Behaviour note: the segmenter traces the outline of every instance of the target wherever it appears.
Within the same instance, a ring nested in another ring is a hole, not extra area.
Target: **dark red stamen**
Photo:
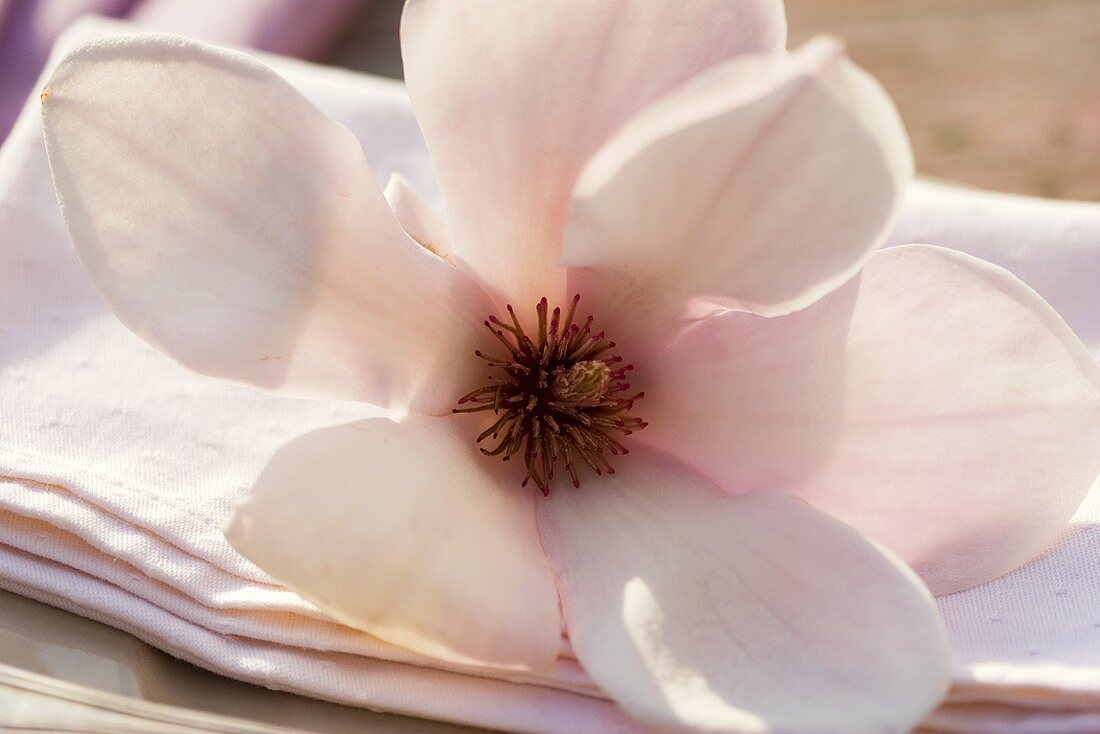
[[[481,448],[483,454],[507,461],[521,452],[526,472],[520,486],[532,482],[547,496],[558,460],[564,464],[574,487],[579,487],[578,460],[598,474],[615,474],[607,458],[630,453],[614,436],[626,437],[648,425],[643,419],[628,414],[645,393],[625,394],[631,388],[625,374],[635,368],[617,355],[607,354],[616,345],[602,332],[592,333],[593,316],[587,316],[579,326],[574,320],[580,295],[574,295],[564,315],[559,307],[550,311],[546,297],[537,304],[537,332],[533,338],[525,332],[511,304],[506,307],[511,324],[491,315],[483,324],[508,353],[501,358],[477,349],[475,356],[503,374],[489,377],[490,383],[459,398],[455,413],[492,411],[497,419],[476,438],[478,443],[489,439],[497,443],[491,448]]]

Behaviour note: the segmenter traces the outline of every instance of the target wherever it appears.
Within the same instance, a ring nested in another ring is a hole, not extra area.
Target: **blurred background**
[[[852,57],[879,78],[898,104],[913,141],[919,170],[923,175],[984,188],[1056,198],[1100,201],[1100,0],[786,0],[792,47],[821,32],[846,39]],[[128,19],[147,28],[172,31],[220,43],[256,48],[393,77],[401,77],[398,29],[403,0],[0,0],[0,140],[31,90],[57,33],[80,13],[93,12]]]
[[[880,80],[897,103],[913,141],[920,174],[989,189],[1057,198],[1100,201],[1100,0],[786,0],[792,47],[821,32],[845,38],[851,56]],[[402,0],[372,0],[327,60],[332,63],[394,77],[401,76],[398,29]]]
[[[792,46],[816,33],[831,33],[846,39],[853,58],[879,78],[898,105],[913,142],[919,171],[924,175],[953,180],[980,187],[1048,197],[1100,201],[1100,2],[1093,0],[787,0]]]

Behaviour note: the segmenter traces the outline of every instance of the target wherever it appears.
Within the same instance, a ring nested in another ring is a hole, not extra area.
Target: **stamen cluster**
[[[455,413],[491,411],[498,418],[476,438],[478,443],[488,440],[497,442],[492,448],[480,448],[483,454],[509,460],[521,454],[527,471],[521,486],[532,482],[547,496],[557,462],[562,461],[575,488],[580,486],[578,459],[598,474],[614,474],[608,457],[630,453],[616,437],[628,436],[648,425],[641,419],[628,414],[644,392],[627,396],[630,386],[625,377],[634,365],[624,364],[621,356],[609,354],[616,345],[601,332],[593,333],[591,315],[579,326],[574,320],[580,296],[574,295],[566,313],[556,306],[550,314],[546,297],[537,304],[538,334],[527,335],[510,304],[507,308],[511,324],[492,316],[483,323],[506,352],[503,358],[477,350],[474,354],[500,373],[488,377],[490,383],[461,397]]]

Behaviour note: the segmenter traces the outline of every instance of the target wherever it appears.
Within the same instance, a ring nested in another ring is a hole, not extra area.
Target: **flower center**
[[[575,294],[565,314],[556,306],[550,314],[546,297],[537,304],[538,332],[527,335],[510,304],[507,308],[511,324],[491,315],[484,325],[504,349],[504,357],[476,351],[476,356],[498,371],[486,385],[460,398],[455,413],[491,411],[497,419],[477,437],[477,442],[494,441],[492,448],[480,448],[483,454],[507,461],[521,454],[527,471],[521,486],[532,482],[547,496],[559,460],[565,467],[575,487],[579,487],[578,462],[582,462],[598,474],[614,474],[608,457],[630,453],[618,439],[646,427],[646,421],[629,414],[635,402],[645,397],[642,392],[627,396],[630,387],[625,374],[634,368],[610,352],[616,344],[606,339],[604,332],[593,333],[591,315],[578,325],[574,320],[580,296]]]

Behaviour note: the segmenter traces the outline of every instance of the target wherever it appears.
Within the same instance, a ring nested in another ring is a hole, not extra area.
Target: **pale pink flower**
[[[949,647],[933,599],[906,562],[939,594],[985,582],[1025,562],[1053,542],[1092,483],[1100,460],[1100,384],[1097,368],[1065,324],[1038,296],[1005,271],[954,251],[919,245],[878,251],[913,165],[906,135],[884,91],[826,39],[786,54],[783,9],[775,0],[521,1],[411,0],[402,27],[407,83],[437,170],[449,217],[446,227],[400,178],[381,192],[354,138],[268,69],[245,56],[166,36],[132,36],[85,45],[62,62],[43,93],[46,141],[59,198],[78,253],[98,289],[131,330],[192,369],[289,394],[359,400],[408,413],[402,420],[374,419],[305,435],[275,456],[227,532],[242,553],[341,621],[439,660],[502,669],[545,669],[559,654],[563,628],[588,675],[629,714],[647,725],[724,732],[898,731],[914,724],[942,697],[949,680]],[[549,360],[543,383],[525,381],[539,343],[558,341],[572,294],[617,345],[606,352],[577,334]],[[491,410],[455,415],[454,408],[495,407],[507,420],[479,444],[515,454],[508,464],[479,452],[476,438],[499,417]],[[491,313],[522,364],[500,369],[473,355],[476,348],[503,360],[509,351],[482,322]],[[505,304],[513,304],[532,347],[516,337]]]

